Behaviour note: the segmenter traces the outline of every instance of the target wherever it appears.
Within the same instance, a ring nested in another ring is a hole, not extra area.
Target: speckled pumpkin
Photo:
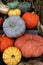
[[[26,29],[25,23],[21,18],[20,16],[12,16],[8,18],[4,21],[3,26],[3,30],[6,35],[11,38],[16,38],[22,35],[23,35],[24,31],[25,33],[25,27]]]
[[[21,10],[19,9],[14,9],[16,10],[11,10],[8,12],[8,16],[10,16],[17,15],[17,16],[21,15]]]
[[[16,65],[20,62],[21,58],[21,52],[19,51],[20,50],[15,47],[9,47],[4,51],[3,56],[3,61],[8,65]]]

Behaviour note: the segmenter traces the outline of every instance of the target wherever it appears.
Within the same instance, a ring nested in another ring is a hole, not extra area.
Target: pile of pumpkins
[[[33,34],[25,34],[26,29],[29,29],[27,30],[32,29],[36,27],[37,27],[38,24],[40,20],[39,21],[39,17],[36,13],[32,12],[29,12],[26,10],[27,11],[23,10],[25,8],[27,7],[25,7],[23,8],[22,7],[21,5],[19,9],[18,7],[17,9],[18,3],[17,1],[12,3],[7,3],[8,6],[7,6],[5,7],[5,6],[3,3],[2,7],[3,5],[5,8],[6,8],[7,7],[9,9],[4,11],[4,10],[1,9],[3,8],[0,8],[0,13],[2,13],[8,15],[8,16],[9,17],[4,20],[1,16],[0,19],[0,27],[2,27],[4,32],[4,34],[0,34],[0,52],[4,53],[3,54],[2,57],[4,62],[8,65],[17,65],[21,60],[22,56],[26,58],[34,57],[38,57],[43,54],[43,38],[41,36]],[[20,4],[22,5],[24,6],[26,4],[26,6],[29,4],[25,3],[22,3],[22,4],[20,2],[19,6]],[[22,10],[25,13],[22,15]],[[28,7],[27,8],[28,9],[30,6]],[[9,8],[10,6],[10,10]],[[15,39],[16,37],[16,41]],[[14,4],[15,3],[17,4]]]

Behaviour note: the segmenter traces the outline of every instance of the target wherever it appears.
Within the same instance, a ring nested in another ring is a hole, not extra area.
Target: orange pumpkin
[[[41,55],[42,53],[43,55],[43,38],[37,35],[29,34],[25,34],[25,35],[17,39],[14,45],[21,50],[23,56],[27,58],[32,57],[37,57]]]
[[[10,46],[12,46],[14,42],[14,40],[9,38],[6,36],[2,35],[2,37],[0,34],[0,51],[2,52],[7,48]]]
[[[29,12],[27,12],[23,14],[22,18],[24,21],[27,27],[28,28],[32,28],[36,27],[39,21],[39,16],[37,14]]]

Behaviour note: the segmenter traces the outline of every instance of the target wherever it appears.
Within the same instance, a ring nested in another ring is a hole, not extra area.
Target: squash
[[[5,6],[1,1],[0,4],[0,13],[5,14],[7,14],[9,10],[9,8],[6,4]]]
[[[8,12],[8,16],[14,16],[15,15],[20,16],[21,14],[21,10],[19,9],[13,9],[15,10],[11,10]]]
[[[0,35],[0,51],[2,52],[7,48],[10,46],[13,46],[14,40],[9,38],[8,37],[4,35]]]
[[[22,13],[30,11],[31,5],[29,2],[23,2],[19,3],[18,7],[22,12]]]
[[[8,2],[7,5],[8,5],[10,9],[14,9],[18,7],[19,1],[16,1],[12,2]]]
[[[5,50],[3,53],[3,61],[8,65],[17,65],[20,61],[22,56],[20,51],[18,51],[20,50],[15,47],[9,47],[6,49]]]
[[[33,57],[37,57],[43,54],[43,38],[37,35],[29,34],[25,34],[25,35],[21,37],[16,40],[14,46],[21,50],[23,56],[27,58]]]
[[[20,16],[11,16],[9,17],[4,21],[3,26],[3,30],[6,35],[11,38],[16,38],[24,34],[25,30],[26,27],[24,22],[21,18]]]
[[[0,28],[2,25],[4,20],[1,16],[0,19]]]
[[[39,16],[37,14],[29,12],[27,12],[23,14],[22,18],[24,21],[26,25],[26,27],[32,29],[30,28],[35,28],[38,24],[39,20]]]

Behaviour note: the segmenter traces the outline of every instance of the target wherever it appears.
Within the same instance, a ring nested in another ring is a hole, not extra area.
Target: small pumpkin
[[[11,16],[9,17],[4,21],[3,26],[3,30],[6,35],[11,38],[16,38],[24,34],[25,30],[26,27],[24,22],[21,18],[20,16]]]
[[[35,28],[38,24],[39,20],[39,16],[37,14],[29,12],[27,12],[23,14],[22,19],[23,19],[25,23],[27,28]]]
[[[16,40],[14,45],[16,45],[14,46],[21,50],[23,56],[27,58],[33,57],[37,57],[41,55],[42,53],[43,55],[43,38],[37,35],[29,34],[25,34],[25,35],[21,37]]]
[[[16,65],[20,62],[21,58],[21,52],[19,51],[20,50],[15,47],[9,47],[4,51],[3,56],[3,61],[8,65]]]
[[[5,14],[7,14],[9,10],[9,8],[6,4],[5,6],[1,1],[0,4],[0,13]]]
[[[22,12],[22,13],[30,11],[31,5],[29,2],[20,2],[18,6],[18,7]]]
[[[10,9],[14,9],[18,7],[19,1],[16,1],[12,2],[8,2],[7,5],[8,5]]]
[[[2,25],[4,20],[1,16],[0,19],[0,28]]]
[[[14,16],[15,15],[20,16],[21,14],[21,10],[19,9],[13,9],[15,10],[11,10],[8,12],[8,16]]]
[[[13,46],[14,40],[7,37],[8,36],[2,35],[0,37],[0,48],[1,50],[0,51],[2,52],[7,48],[10,46]]]

